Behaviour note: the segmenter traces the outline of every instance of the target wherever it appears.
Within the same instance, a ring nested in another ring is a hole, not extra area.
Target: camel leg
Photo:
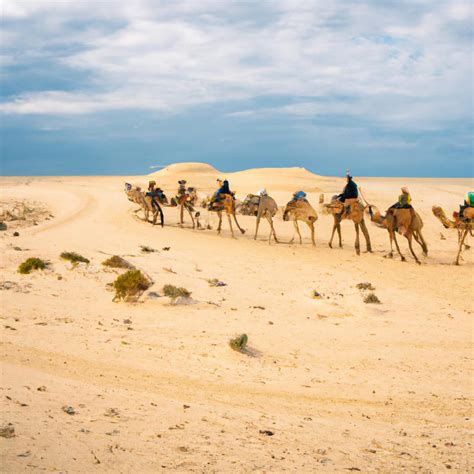
[[[389,258],[393,258],[393,238],[392,234],[389,229],[388,234],[389,232],[390,246],[390,251],[388,255]]]
[[[300,246],[302,243],[302,237],[300,233],[299,227],[296,219],[292,222],[294,222],[294,226],[297,233],[299,237],[300,242]]]
[[[271,234],[270,232],[269,243],[271,239],[272,234],[276,243],[279,243],[278,238],[277,240],[276,232],[274,228],[273,221],[272,217],[270,215],[266,215],[267,219],[271,228]]]
[[[261,215],[259,212],[257,215],[256,226],[254,238],[255,241],[257,238],[258,231],[261,217]]]
[[[232,214],[232,215],[235,222],[238,228],[242,234],[245,234],[245,230],[241,228],[238,222],[234,211]]]
[[[222,221],[222,211],[218,211],[218,216],[219,220],[217,232],[219,234],[221,233]]]
[[[161,227],[164,227],[164,214],[160,205],[158,208],[158,211],[160,215],[160,223]]]
[[[414,258],[416,262],[416,263],[421,265],[421,263],[415,253],[413,249],[412,242],[412,235],[411,233],[407,233],[409,234],[404,236],[407,238],[410,251]]]
[[[419,242],[417,242],[421,245],[423,253],[424,256],[428,256],[428,249],[427,244],[421,231],[417,231],[416,233],[419,239]]]
[[[233,232],[233,227],[231,218],[229,214],[227,214],[229,224],[231,232],[232,238],[235,238],[234,231]]]
[[[359,224],[356,222],[354,222],[356,234],[355,246],[356,254],[359,255],[360,255],[360,238],[359,233],[360,235],[359,228]]]
[[[400,256],[402,261],[406,261],[406,259],[403,254],[402,254],[397,240],[396,233],[394,230],[388,231],[391,233],[391,237],[395,242],[396,247],[398,252]]]
[[[331,236],[329,243],[329,247],[332,248],[332,243],[334,235],[337,229],[339,234],[339,238],[340,238],[340,234],[339,223],[336,216],[334,218],[334,223]]]
[[[180,209],[180,223],[181,225],[184,224],[184,204],[181,204]]]
[[[316,246],[315,239],[315,232],[314,223],[312,222],[307,222],[307,224],[311,231],[311,235],[312,245],[315,246]]]
[[[360,223],[360,226],[363,234],[366,241],[366,244],[367,252],[371,253],[372,251],[370,237],[366,224],[364,219],[362,219]]]
[[[340,220],[337,226],[337,230],[339,242],[339,248],[343,248],[342,241],[341,229]]]
[[[457,265],[459,265],[459,262],[464,242],[468,233],[468,231],[467,229],[463,231],[462,236],[459,243],[459,247],[455,263]]]
[[[192,222],[192,227],[194,230],[195,226],[195,222],[192,212],[190,208],[186,206],[186,210],[187,210]]]

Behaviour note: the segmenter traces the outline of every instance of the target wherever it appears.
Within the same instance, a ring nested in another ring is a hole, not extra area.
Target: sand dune
[[[454,267],[457,234],[444,229],[432,215],[431,206],[437,203],[452,212],[474,180],[357,178],[368,200],[384,209],[395,200],[401,185],[407,184],[423,220],[430,253],[418,267],[409,256],[405,240],[399,240],[408,262],[385,258],[389,245],[387,231],[368,225],[375,253],[354,255],[354,228],[348,221],[343,224],[344,249],[328,249],[332,218],[321,214],[316,226],[317,246],[312,248],[306,228],[303,245],[267,245],[268,227],[263,223],[259,240],[253,241],[254,218],[238,216],[247,233],[232,240],[226,227],[220,237],[215,234],[215,217],[204,215],[214,229],[201,231],[178,227],[178,209],[165,208],[165,228],[146,224],[122,192],[125,180],[145,184],[152,176],[170,197],[176,192],[178,179],[185,178],[203,193],[212,192],[217,176],[227,176],[240,198],[265,186],[282,206],[296,189],[305,189],[316,209],[320,191],[328,197],[342,188],[343,179],[313,175],[302,168],[250,170],[224,174],[204,164],[174,164],[147,177],[112,177],[1,178],[3,202],[25,201],[42,205],[33,222],[11,223],[0,235],[2,250],[0,293],[2,326],[2,424],[12,423],[16,437],[0,439],[4,472],[155,472],[169,469],[179,472],[407,472],[471,472],[472,388],[472,250],[466,250],[461,267]],[[154,284],[138,303],[114,303],[110,284],[124,271],[105,268],[101,263],[112,255],[121,255],[151,278]],[[172,305],[166,297],[153,297],[149,292],[161,293],[165,283],[189,288],[196,303],[186,306]],[[40,257],[50,262],[49,269],[22,276],[16,271],[18,265],[28,257]],[[230,350],[229,337],[246,332],[252,357]],[[58,256],[64,250],[79,252],[91,261],[74,268]],[[360,282],[371,282],[382,304],[363,303],[369,291],[356,288]],[[286,243],[293,234],[292,224],[276,219],[277,234]],[[207,280],[217,278],[227,286],[210,287]],[[142,253],[141,245],[153,247],[157,252]],[[311,297],[314,289],[322,296],[318,300]]]

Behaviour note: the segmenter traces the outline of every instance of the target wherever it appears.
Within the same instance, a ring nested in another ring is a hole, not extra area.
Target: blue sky
[[[308,1],[179,1],[136,0],[120,1],[3,0],[1,44],[1,166],[4,175],[141,174],[151,172],[150,167],[180,161],[205,161],[224,171],[266,166],[303,166],[319,174],[342,175],[347,167],[356,175],[473,177],[473,8],[471,2],[426,0]]]

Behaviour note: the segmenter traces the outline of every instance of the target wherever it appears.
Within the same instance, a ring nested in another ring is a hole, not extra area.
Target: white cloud
[[[176,112],[196,105],[272,96],[300,98],[300,103],[255,111],[233,111],[232,116],[255,116],[272,112],[307,117],[328,114],[360,115],[383,124],[430,127],[446,120],[458,120],[471,115],[472,38],[456,34],[472,21],[472,9],[467,2],[409,2],[396,4],[379,2],[353,3],[330,1],[301,2],[297,1],[261,2],[259,16],[254,15],[255,6],[241,2],[154,2],[150,0],[111,3],[86,1],[76,2],[45,0],[25,1],[3,0],[3,16],[14,23],[5,22],[7,59],[26,63],[32,57],[48,60],[55,54],[54,66],[87,73],[90,78],[86,84],[77,83],[74,91],[41,91],[33,93],[20,93],[0,105],[2,112],[21,114],[81,114],[120,109],[140,109]],[[344,97],[356,99],[348,102]]]

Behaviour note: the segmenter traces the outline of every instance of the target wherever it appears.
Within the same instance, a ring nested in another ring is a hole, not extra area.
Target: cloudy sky
[[[204,161],[224,170],[269,166],[302,166],[321,174],[341,175],[348,166],[355,175],[430,176],[473,176],[473,6],[469,1],[381,0],[352,1],[310,0],[239,1],[223,0],[127,0],[2,0],[0,130],[3,174],[145,174],[153,167],[179,161]]]

